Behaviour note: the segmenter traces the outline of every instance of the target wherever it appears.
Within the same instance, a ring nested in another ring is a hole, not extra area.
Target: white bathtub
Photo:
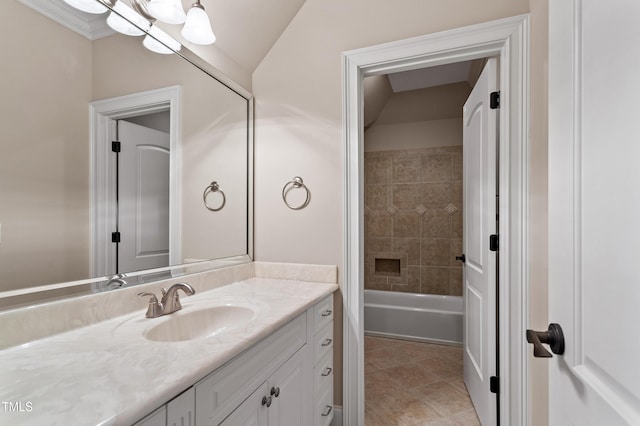
[[[462,343],[463,311],[463,300],[461,296],[449,296],[394,292],[371,290],[364,290],[364,329],[366,335],[404,339],[445,344],[453,344],[457,345]]]

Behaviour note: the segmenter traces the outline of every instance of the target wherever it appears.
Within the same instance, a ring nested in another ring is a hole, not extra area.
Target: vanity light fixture
[[[110,9],[104,5],[97,1],[93,0],[65,0],[63,1],[76,9],[84,12],[94,14],[101,14],[106,12]],[[112,4],[114,3],[109,0],[104,2]]]
[[[120,1],[115,4],[106,21],[106,22],[112,29],[122,34],[132,36],[141,36],[150,30],[151,23],[149,21],[129,7],[121,1]]]
[[[131,36],[140,36],[146,34],[143,44],[146,48],[156,53],[165,54],[171,54],[181,49],[181,44],[168,34],[152,24],[156,21],[156,17],[150,12],[153,2],[172,4],[174,8],[178,7],[184,16],[184,11],[179,0],[131,0],[132,9],[120,0],[63,0],[69,5],[79,10],[87,13],[100,14],[111,10],[106,22],[111,28],[120,33]],[[210,38],[206,39],[202,36],[197,40],[216,40],[205,13],[206,22],[209,26]],[[202,29],[197,29],[196,34],[201,35]],[[205,10],[200,6],[203,13]]]
[[[214,43],[216,38],[212,30],[209,18],[200,0],[196,0],[186,16],[180,0],[131,0],[132,7],[141,15],[152,21],[156,19],[164,23],[173,24],[178,24],[185,23],[181,33],[186,40],[194,44],[207,45]]]
[[[151,15],[152,15],[159,20],[165,23],[172,24],[181,24],[185,22],[186,16],[180,0],[148,0],[148,9]]]
[[[215,35],[212,30],[209,18],[199,0],[197,0],[192,6],[187,15],[185,24],[181,32],[182,36],[187,40],[193,43],[203,45],[208,45],[214,43],[216,39]]]

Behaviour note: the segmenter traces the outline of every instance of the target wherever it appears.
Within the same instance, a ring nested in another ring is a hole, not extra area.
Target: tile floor
[[[365,336],[365,426],[417,425],[430,426],[480,425],[463,380],[463,371],[462,348],[424,343]]]

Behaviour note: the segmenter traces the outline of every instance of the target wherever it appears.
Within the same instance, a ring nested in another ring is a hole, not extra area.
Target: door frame
[[[524,334],[529,318],[528,190],[529,92],[529,14],[518,16],[355,50],[343,52],[343,134],[345,145],[345,217],[343,304],[343,363],[344,424],[361,426],[364,422],[364,359],[363,294],[364,200],[363,95],[362,82],[364,77],[416,69],[494,56],[499,58],[499,85],[501,93],[499,116],[499,206],[500,264],[498,268],[499,292],[497,299],[499,310],[500,359],[499,384],[500,417],[504,424],[527,424],[529,416],[528,359]]]
[[[181,86],[171,86],[163,88],[111,98],[90,103],[90,252],[90,276],[103,276],[110,275],[116,263],[116,250],[110,239],[111,232],[115,231],[116,211],[115,195],[116,179],[116,162],[111,150],[111,142],[114,138],[114,120],[169,110],[170,114],[170,210],[169,229],[170,265],[181,264],[181,169],[181,148],[180,144],[181,126]]]

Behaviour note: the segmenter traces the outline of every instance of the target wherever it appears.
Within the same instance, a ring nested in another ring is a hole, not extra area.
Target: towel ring
[[[220,188],[218,183],[214,180],[210,185],[206,187],[203,193],[203,199],[205,207],[209,210],[216,212],[221,210],[225,206],[226,202],[226,197],[224,193]],[[219,192],[222,196],[222,202],[220,206],[216,208],[211,207],[207,202],[207,195],[214,192]]]
[[[302,209],[307,206],[310,200],[311,195],[309,189],[305,186],[301,177],[295,176],[291,181],[287,182],[283,188],[282,192],[282,196],[283,200],[287,207],[293,210],[298,210]],[[306,199],[301,205],[297,206],[293,206],[288,203],[287,199],[287,195],[289,191],[296,188],[303,188],[306,192]]]

